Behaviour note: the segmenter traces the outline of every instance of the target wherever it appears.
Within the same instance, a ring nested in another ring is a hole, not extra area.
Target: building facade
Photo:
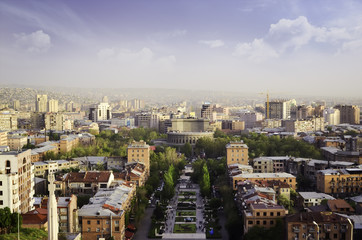
[[[38,95],[40,94],[36,95],[35,105],[36,107],[36,112],[47,112],[47,107],[48,109],[47,102],[47,95]]]
[[[239,142],[230,142],[230,143],[226,145],[226,149],[227,165],[236,163],[244,165],[249,165],[248,158],[248,146],[241,141]]]
[[[128,163],[135,162],[140,162],[144,164],[147,177],[149,176],[150,166],[150,146],[146,144],[147,143],[142,140],[139,142],[135,142],[135,141],[130,144],[127,149],[127,161]]]

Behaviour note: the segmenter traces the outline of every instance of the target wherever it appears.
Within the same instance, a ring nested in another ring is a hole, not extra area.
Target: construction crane
[[[265,95],[266,94],[267,101],[266,102],[266,119],[269,119],[269,110],[270,112],[269,105],[269,91],[265,92],[267,93],[262,92],[257,94],[260,94]]]

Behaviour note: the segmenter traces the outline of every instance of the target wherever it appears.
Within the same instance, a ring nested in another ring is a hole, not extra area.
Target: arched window
[[[23,164],[27,163],[26,162],[26,158],[24,156],[23,160]]]

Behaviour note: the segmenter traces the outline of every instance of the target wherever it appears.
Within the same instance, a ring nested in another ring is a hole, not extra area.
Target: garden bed
[[[175,222],[196,222],[196,217],[176,217],[175,220]]]
[[[176,216],[196,216],[196,211],[177,211]]]
[[[196,224],[175,224],[174,226],[173,233],[196,233]]]

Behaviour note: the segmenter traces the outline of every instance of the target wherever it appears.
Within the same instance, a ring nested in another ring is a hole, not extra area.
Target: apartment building
[[[244,165],[248,165],[249,164],[248,159],[248,146],[241,141],[239,142],[230,142],[230,143],[226,145],[226,149],[227,165],[232,164],[236,164],[236,163]]]
[[[244,233],[246,233],[254,226],[259,226],[268,229],[275,226],[278,219],[282,220],[286,215],[286,211],[284,207],[279,205],[273,204],[268,204],[262,203],[260,204],[250,204],[249,209],[243,211],[244,229]]]
[[[352,231],[351,224],[348,219],[349,218],[330,212],[302,212],[296,214],[290,215],[286,217],[287,235],[287,240],[308,239],[340,239],[347,240],[352,239],[351,236]]]
[[[27,143],[27,136],[17,135],[8,135],[7,140],[8,140],[8,144],[7,145],[9,146],[10,150],[18,150],[23,148]]]
[[[362,189],[362,169],[356,168],[349,168],[345,169],[331,169],[321,170],[317,172],[317,190],[324,193],[331,194],[344,194],[348,195],[352,194],[361,193]]]
[[[16,130],[17,128],[17,118],[16,114],[12,111],[2,110],[4,111],[0,111],[0,130],[9,130],[7,131]]]
[[[279,181],[287,183],[291,188],[296,189],[296,177],[291,174],[287,173],[250,173],[246,174],[240,174],[232,177],[233,185],[233,189],[236,190],[237,184],[240,181],[250,180],[250,181],[254,182],[266,180],[279,180]]]
[[[0,155],[0,208],[9,207],[13,212],[17,211],[18,212],[25,213],[33,209],[34,181],[34,169],[31,163],[31,150],[28,150],[20,152],[1,152]]]
[[[144,164],[146,172],[146,176],[148,177],[149,176],[150,166],[150,146],[146,144],[147,143],[142,140],[138,142],[134,141],[128,146],[127,151],[127,161],[128,163],[137,162]]]

